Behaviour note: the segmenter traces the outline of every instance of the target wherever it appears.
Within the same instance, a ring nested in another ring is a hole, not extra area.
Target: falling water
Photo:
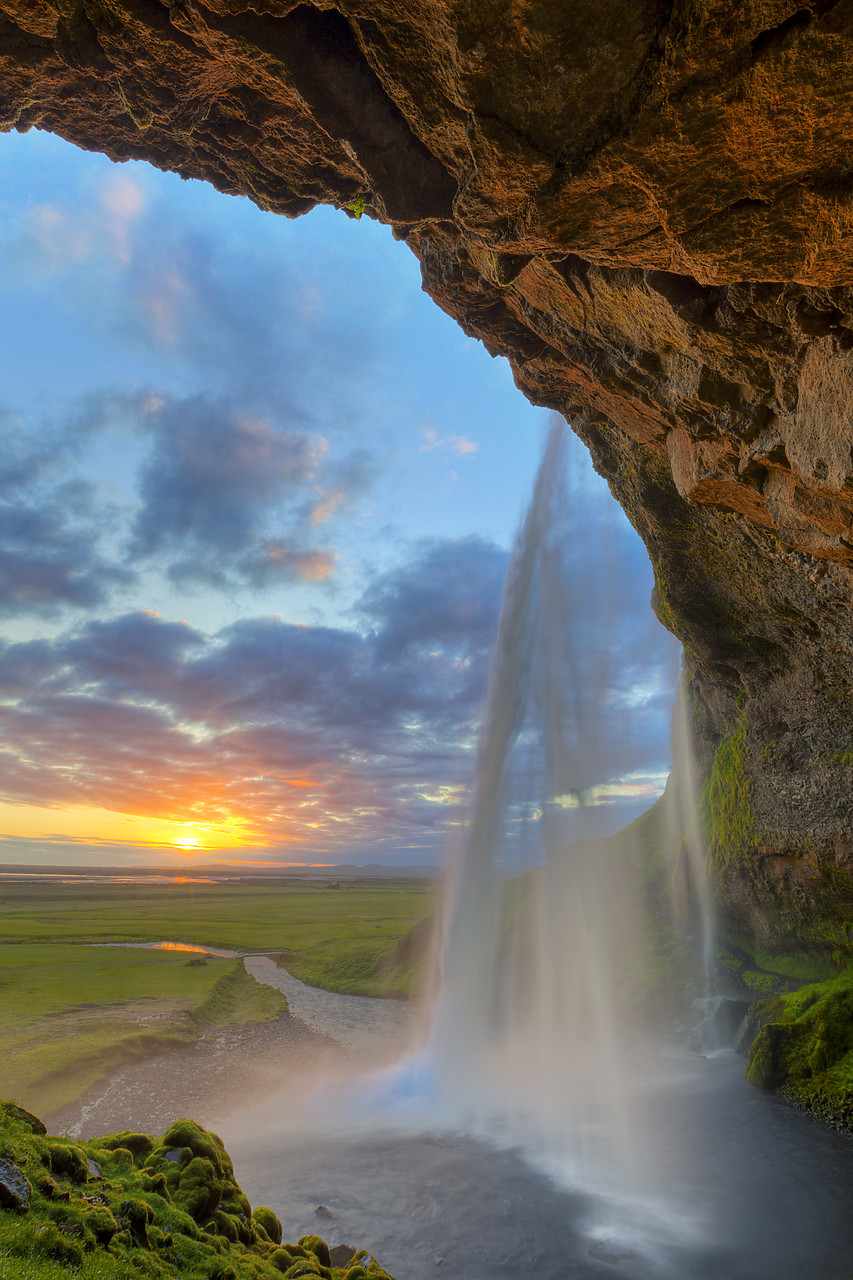
[[[565,542],[582,527],[582,492],[567,488],[566,426],[556,418],[548,438],[530,506],[520,528],[508,571],[486,712],[481,732],[471,816],[452,885],[441,964],[442,970],[429,1051],[442,1099],[467,1126],[516,1141],[560,1177],[635,1204],[654,1188],[654,1176],[648,1137],[643,1131],[643,1095],[653,1075],[650,1041],[632,1028],[632,988],[642,964],[638,861],[629,841],[591,839],[591,799],[620,773],[620,742],[629,730],[613,707],[611,659],[589,612],[608,609],[606,583],[582,599],[565,569]],[[523,847],[532,827],[538,834],[540,857],[522,876],[507,875]],[[539,778],[532,816],[522,819],[518,776]]]

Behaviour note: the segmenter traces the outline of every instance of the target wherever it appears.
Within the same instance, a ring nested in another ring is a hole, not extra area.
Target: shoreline
[[[175,1119],[190,1116],[206,1128],[215,1127],[217,1120],[251,1102],[257,1103],[297,1078],[304,1078],[305,1070],[334,1062],[344,1051],[334,1040],[318,1033],[288,1011],[273,1022],[247,1024],[235,1030],[209,1033],[197,1040],[162,1052],[148,1055],[108,1073],[103,1080],[87,1089],[80,1098],[43,1116],[50,1132],[85,1138],[128,1129],[149,1133],[164,1132]]]

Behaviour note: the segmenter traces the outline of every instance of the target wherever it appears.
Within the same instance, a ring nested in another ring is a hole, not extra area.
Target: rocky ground
[[[336,1041],[313,1030],[298,1018],[288,1014],[273,1023],[252,1024],[235,1032],[208,1036],[197,1042],[119,1069],[106,1082],[91,1088],[80,1101],[44,1117],[51,1132],[84,1138],[130,1128],[160,1134],[177,1118],[191,1116],[207,1127],[215,1128],[220,1118],[253,1100],[258,1100],[300,1077],[310,1068],[313,1072],[341,1057],[344,1051]]]

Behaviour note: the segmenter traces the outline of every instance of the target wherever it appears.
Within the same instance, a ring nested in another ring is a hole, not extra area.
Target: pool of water
[[[331,1242],[366,1246],[398,1280],[428,1280],[442,1275],[462,1280],[563,1280],[619,1273],[629,1280],[845,1280],[853,1275],[853,1142],[745,1084],[742,1058],[724,1053],[705,1059],[666,1049],[669,1060],[659,1093],[649,1098],[650,1159],[657,1173],[648,1198],[622,1204],[573,1183],[571,1168],[538,1159],[536,1152],[458,1131],[424,1108],[383,1105],[381,1076],[326,1088],[313,1096],[268,1098],[258,1109],[227,1118],[220,1128],[250,1201],[271,1205],[286,1224],[290,1239],[314,1230]]]

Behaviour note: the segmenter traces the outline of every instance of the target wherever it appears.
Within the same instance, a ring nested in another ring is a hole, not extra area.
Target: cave
[[[702,777],[719,776],[735,742],[739,822],[710,813],[721,903],[766,948],[851,955],[846,919],[853,904],[853,827],[850,814],[853,557],[853,177],[848,138],[853,22],[844,3],[779,1],[746,10],[731,0],[700,6],[656,0],[514,6],[506,3],[400,6],[371,0],[318,5],[238,0],[2,0],[0,113],[4,130],[43,129],[118,161],[138,158],[294,218],[321,202],[386,223],[419,259],[425,291],[472,336],[509,361],[521,392],[569,419],[648,547],[655,573],[654,609],[684,645]]]

